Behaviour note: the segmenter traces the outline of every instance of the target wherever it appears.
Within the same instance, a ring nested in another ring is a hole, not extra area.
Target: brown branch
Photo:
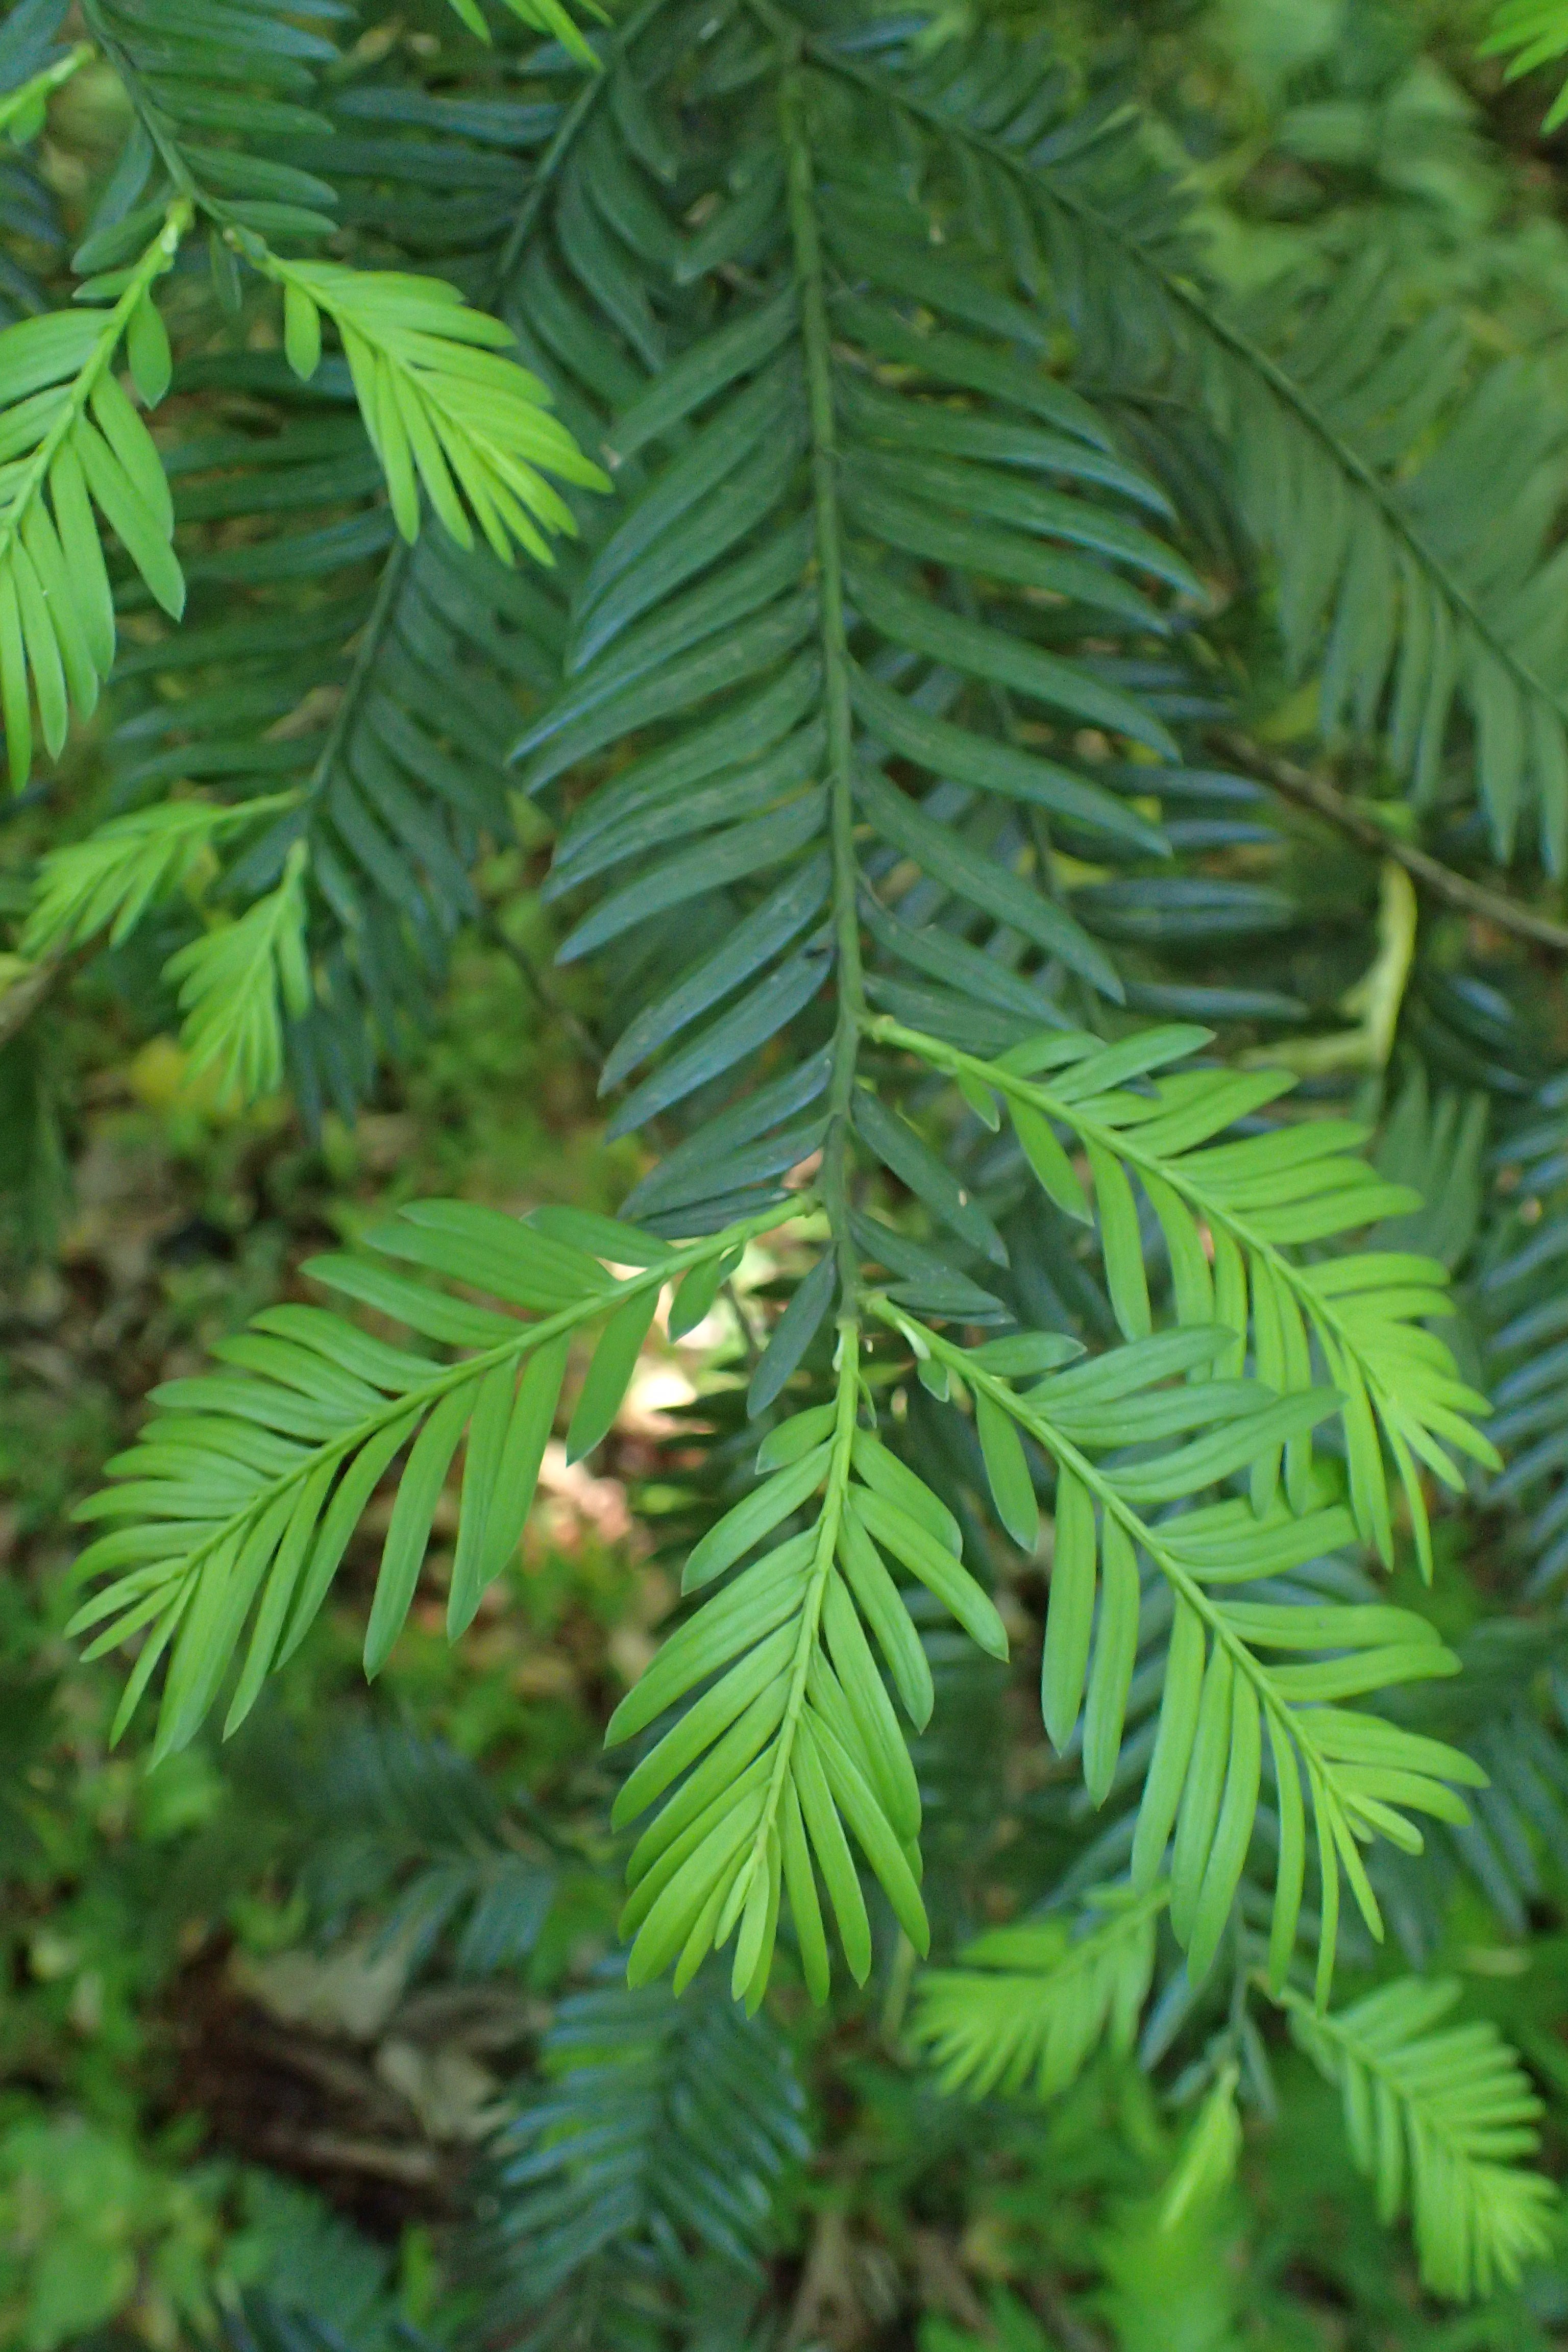
[[[1321,817],[1369,853],[1395,861],[1422,887],[1448,904],[1520,939],[1561,955],[1568,955],[1568,926],[1534,912],[1504,894],[1468,880],[1422,850],[1399,841],[1320,777],[1235,735],[1222,738],[1226,753],[1243,768],[1256,772],[1284,798]]]
[[[281,2162],[361,2174],[417,2188],[439,2181],[444,2168],[440,2152],[427,2146],[383,2142],[327,2130],[298,2132],[280,2126],[265,2134],[265,2145]]]

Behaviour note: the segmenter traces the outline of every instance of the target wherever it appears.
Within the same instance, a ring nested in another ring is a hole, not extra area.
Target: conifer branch
[[[1568,926],[1541,914],[1507,895],[1471,881],[1383,825],[1316,773],[1259,746],[1250,738],[1226,737],[1226,751],[1239,765],[1260,773],[1283,798],[1320,817],[1371,855],[1395,861],[1426,890],[1460,911],[1477,917],[1495,929],[1558,955],[1568,954]]]

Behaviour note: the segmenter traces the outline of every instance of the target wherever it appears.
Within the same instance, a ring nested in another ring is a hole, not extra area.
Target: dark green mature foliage
[[[494,2272],[493,2307],[498,2318],[528,2326],[531,2341],[593,2341],[593,2331],[635,2326],[637,2310],[668,2319],[689,2284],[687,2248],[695,2241],[717,2256],[736,2318],[755,2300],[770,2232],[770,2194],[785,2162],[810,2150],[799,2116],[804,2099],[788,2052],[768,2024],[749,2022],[715,1980],[679,2003],[661,1986],[628,1995],[623,1987],[582,1993],[561,2004],[542,2053],[544,2082],[496,2141],[494,2181],[480,2206],[490,2214],[482,2256]]]
[[[192,1061],[237,1097],[291,1083],[307,1120],[353,1110],[425,1010],[520,791],[550,825],[563,963],[595,961],[611,1009],[600,1087],[649,1152],[619,1217],[416,1200],[305,1272],[377,1322],[280,1303],[153,1396],[154,1416],[90,1501],[75,1632],[137,1649],[119,1727],[157,1682],[159,1758],[242,1721],[307,1636],[374,1491],[401,1465],[363,1648],[374,1677],[408,1618],[446,1482],[462,1463],[447,1629],[460,1636],[520,1541],[580,1338],[594,1345],[565,1415],[573,1461],[605,1439],[661,1304],[671,1338],[701,1322],[749,1244],[777,1232],[811,1253],[721,1421],[682,1593],[700,1597],[615,1710],[631,1988],[568,2003],[495,2163],[490,2259],[530,2342],[673,2325],[684,2249],[743,2268],[764,2244],[767,2186],[799,2143],[792,2077],[759,2011],[775,1969],[826,2003],[838,1956],[861,1985],[893,1937],[895,1974],[969,1924],[951,1850],[922,1893],[921,1817],[963,1819],[965,1749],[942,1741],[933,1675],[1006,1661],[1029,1579],[1048,1566],[1039,1697],[1049,1746],[1082,1775],[1039,1810],[1049,1858],[1021,1874],[1045,1914],[918,1981],[914,2022],[957,2084],[1060,2092],[1106,2038],[1158,2063],[1200,2016],[1215,2028],[1184,2089],[1208,2091],[1173,2216],[1234,2163],[1237,2084],[1266,2096],[1259,2008],[1342,2090],[1352,2152],[1445,2295],[1510,2283],[1549,2242],[1532,2090],[1491,2028],[1436,2029],[1448,1992],[1414,1977],[1331,2010],[1335,1968],[1395,1929],[1420,1960],[1461,1874],[1517,1924],[1565,1834],[1554,1622],[1511,1612],[1449,1645],[1425,1595],[1466,1502],[1482,1496],[1525,1604],[1562,1573],[1560,1273],[1561,1108],[1552,1051],[1431,927],[1392,847],[1351,1029],[1301,1037],[1312,924],[1335,907],[1249,757],[1215,742],[1261,677],[1313,683],[1317,730],[1380,788],[1349,829],[1516,867],[1515,930],[1568,857],[1560,433],[1521,366],[1491,362],[1382,255],[1240,309],[1208,281],[1194,215],[1139,114],[1068,69],[1052,33],[895,20],[862,5],[647,1],[585,37],[550,5],[513,13],[559,39],[486,95],[339,48],[336,9],[195,1],[168,17],[91,2],[86,29],[125,89],[132,127],[73,263],[76,300],[0,331],[0,696],[16,783],[110,692],[112,814],[45,859],[22,950],[47,960],[206,890],[203,924],[168,957]],[[391,1742],[369,1750],[333,1860],[350,1902],[398,1890],[391,1931],[479,1971],[530,1954],[552,1899],[552,1832],[509,1844],[481,1793]],[[47,47],[63,13],[32,0],[8,20],[14,81],[66,75]]]

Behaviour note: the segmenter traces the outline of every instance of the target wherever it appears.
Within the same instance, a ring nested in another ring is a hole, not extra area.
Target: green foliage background
[[[283,1044],[266,985],[238,1043],[182,993],[224,913],[284,874],[287,842],[248,871],[221,864],[221,836],[193,835],[146,922],[89,962],[79,903],[39,930],[38,861],[174,778],[233,778],[243,763],[201,700],[171,705],[141,684],[158,642],[141,588],[121,593],[121,681],[95,720],[43,761],[0,831],[0,889],[17,953],[13,986],[47,969],[47,998],[0,1050],[7,1324],[0,1394],[0,2346],[919,2347],[921,2352],[1525,2352],[1568,2342],[1568,2238],[1554,2203],[1520,2274],[1458,2307],[1442,2287],[1445,2246],[1416,2247],[1366,2174],[1389,2135],[1344,2115],[1310,2056],[1314,2018],[1247,2006],[1246,1968],[1192,1990],[1152,1920],[1126,1932],[1085,1893],[1123,1864],[1097,1847],[1076,1766],[1040,1739],[1030,1630],[1039,1646],[1033,1528],[970,1506],[1017,1656],[1005,1669],[953,1630],[933,1603],[918,1620],[936,1692],[913,1754],[924,1806],[931,1975],[874,1892],[868,1981],[813,2007],[784,1968],[755,2024],[729,2001],[727,1958],[677,2004],[660,1983],[626,1991],[616,1925],[626,1841],[608,1827],[622,1768],[600,1746],[677,1603],[680,1557],[745,1489],[741,1402],[771,1318],[814,1261],[787,1227],[752,1242],[721,1303],[683,1343],[657,1341],[591,1465],[552,1457],[522,1549],[448,1645],[456,1492],[438,1507],[426,1581],[367,1700],[360,1653],[391,1500],[374,1501],[326,1607],[291,1663],[226,1745],[215,1721],[150,1771],[153,1728],[111,1727],[124,1659],[82,1661],[68,1513],[143,1426],[143,1400],[280,1297],[305,1297],[299,1268],[430,1195],[612,1213],[653,1165],[630,1137],[606,1141],[595,1059],[637,1010],[636,961],[550,968],[570,920],[549,870],[550,827],[522,793],[485,781],[468,881],[442,875],[419,919],[441,936],[405,987],[404,1048],[375,1067],[374,973],[341,955],[331,982],[372,1043],[354,1052],[293,1039],[292,1095],[278,1091]],[[1459,1281],[1465,1376],[1500,1390],[1506,1454],[1551,1441],[1555,1259],[1511,1286],[1488,1276],[1518,1196],[1558,1218],[1561,957],[1488,928],[1484,917],[1426,913],[1413,970],[1405,906],[1363,826],[1495,881],[1515,814],[1463,786],[1413,812],[1378,752],[1331,737],[1331,770],[1364,834],[1321,830],[1287,796],[1317,755],[1320,669],[1282,625],[1267,550],[1291,531],[1263,498],[1241,557],[1199,448],[1173,486],[1201,567],[1259,586],[1211,634],[1226,762],[1288,789],[1240,814],[1197,800],[1183,843],[1194,866],[1257,919],[1208,931],[1175,919],[1069,833],[1073,902],[1129,949],[1141,1011],[1205,1017],[1191,992],[1235,985],[1231,1043],[1376,1124],[1379,1176],[1415,1182],[1429,1207],[1379,1238],[1432,1254]],[[1502,362],[1549,592],[1568,448],[1568,200],[1561,158],[1539,127],[1556,84],[1478,56],[1486,14],[1374,0],[1158,0],[1139,9],[953,7],[935,31],[1046,25],[1076,88],[1139,99],[1150,152],[1181,173],[1208,267],[1261,337],[1339,289],[1401,332],[1456,319],[1466,362]],[[1420,2029],[1496,2028],[1521,2052],[1558,2175],[1568,2112],[1568,1664],[1550,1488],[1517,1475],[1549,1566],[1535,1582],[1508,1495],[1469,1496],[1436,1517],[1434,1580],[1422,1585],[1407,1519],[1377,1594],[1429,1622],[1465,1673],[1387,1711],[1491,1771],[1474,1831],[1434,1832],[1430,1871],[1395,1860],[1376,1886],[1393,1933],[1381,1954],[1348,1916],[1334,2010],[1417,1970],[1458,1997]],[[578,68],[523,6],[493,12],[492,44],[440,0],[331,28],[349,55],[348,101],[302,171],[350,183],[355,258],[441,268],[487,299],[474,259],[528,202],[538,117]],[[42,144],[0,167],[7,300],[66,250],[47,207],[79,239],[126,134],[111,74],[84,65],[52,93]],[[362,624],[363,580],[301,561],[299,614],[239,688],[282,791],[336,758],[328,644]],[[223,488],[232,453],[198,447],[175,512],[224,659],[219,591],[267,586],[255,515]],[[500,719],[472,680],[476,731],[516,726],[547,630],[534,573],[476,620],[472,643],[509,648]],[[292,425],[297,484],[279,504],[314,530],[315,464],[339,467],[350,439],[342,382]],[[338,473],[333,562],[381,561],[392,538],[377,476]],[[405,185],[396,117],[353,117],[355,82],[421,84],[429,155]],[[1010,2070],[978,2038],[959,1952],[1011,1984],[1004,2008],[1024,2039]],[[226,355],[229,430],[247,432],[280,384],[277,352]],[[1043,1317],[1102,1341],[1117,1323],[1090,1266]],[[1551,919],[1561,866],[1515,866],[1516,897]],[[1121,447],[1152,466],[1154,426],[1125,403]],[[1107,1919],[1105,1972],[1089,1983],[1080,1941]],[[199,315],[195,277],[174,278],[173,320]],[[593,385],[563,399],[592,446]],[[1268,1886],[1244,1890],[1261,1958]],[[1394,471],[1413,475],[1430,450],[1418,435]]]

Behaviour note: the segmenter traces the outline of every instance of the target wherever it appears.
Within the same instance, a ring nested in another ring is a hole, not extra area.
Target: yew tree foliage
[[[82,0],[74,49],[56,0],[23,0],[0,32],[13,138],[88,60],[118,79],[129,127],[66,282],[13,288],[0,342],[0,708],[17,789],[110,698],[113,805],[44,857],[20,950],[43,967],[195,901],[201,917],[168,963],[193,1059],[235,1097],[289,1087],[307,1122],[353,1112],[440,984],[447,943],[478,909],[470,872],[525,793],[550,824],[563,962],[595,959],[614,1013],[601,1092],[646,1159],[619,1217],[422,1199],[306,1269],[327,1303],[275,1305],[155,1397],[142,1436],[86,1503],[76,1633],[131,1658],[121,1719],[155,1702],[159,1754],[242,1720],[309,1632],[373,1494],[397,1478],[363,1654],[375,1676],[410,1611],[443,1488],[461,1497],[447,1621],[456,1640],[517,1547],[557,1421],[575,1459],[605,1438],[654,1323],[693,1329],[752,1244],[782,1235],[799,1279],[771,1309],[745,1401],[755,1465],[684,1560],[685,1612],[613,1717],[633,2007],[595,1992],[581,2031],[632,2038],[644,2089],[699,2044],[745,2076],[749,2030],[721,2009],[668,2007],[716,1950],[746,2013],[781,1971],[820,2002],[895,1929],[916,1957],[956,1927],[921,1891],[932,1616],[1001,1661],[1023,1618],[1001,1584],[1048,1568],[1039,1695],[1050,1747],[1081,1769],[1079,1857],[1040,1913],[916,1979],[914,2028],[954,2086],[1059,2091],[1105,2038],[1131,2046],[1151,1991],[1231,1976],[1233,2037],[1270,2002],[1343,2095],[1351,2142],[1390,2220],[1408,2207],[1429,2284],[1456,2297],[1512,2277],[1547,2242],[1528,2079],[1489,2027],[1436,2028],[1447,1990],[1413,1977],[1331,2008],[1336,1960],[1468,1870],[1504,1878],[1532,1801],[1562,1823],[1562,1765],[1529,1796],[1516,1759],[1547,1737],[1515,1687],[1477,1701],[1404,1561],[1430,1583],[1446,1519],[1483,1496],[1537,1600],[1564,1570],[1561,1107],[1547,1071],[1497,1068],[1479,981],[1432,964],[1398,845],[1440,818],[1458,865],[1508,866],[1521,907],[1568,865],[1568,684],[1559,457],[1518,369],[1492,366],[1374,258],[1244,314],[1212,286],[1184,189],[1118,92],[1087,85],[1049,30],[890,14],[857,0],[643,0],[603,24],[548,0],[451,1],[545,97],[447,95],[356,37],[334,0]],[[1319,732],[1378,779],[1392,847],[1361,1031],[1310,1040],[1273,960],[1300,910],[1275,874],[1282,807],[1214,733],[1246,714],[1249,661],[1315,685]],[[722,2242],[721,2165],[628,2205]],[[513,2136],[520,2181],[552,2178],[584,2120],[568,2095]],[[1519,1180],[1479,1219],[1488,1121]],[[1548,54],[1547,12],[1510,9],[1496,38]],[[552,2205],[551,2294],[577,2260]],[[1457,1325],[1451,1269],[1475,1264],[1477,1303]],[[1214,2056],[1218,2146],[1237,2075]]]

